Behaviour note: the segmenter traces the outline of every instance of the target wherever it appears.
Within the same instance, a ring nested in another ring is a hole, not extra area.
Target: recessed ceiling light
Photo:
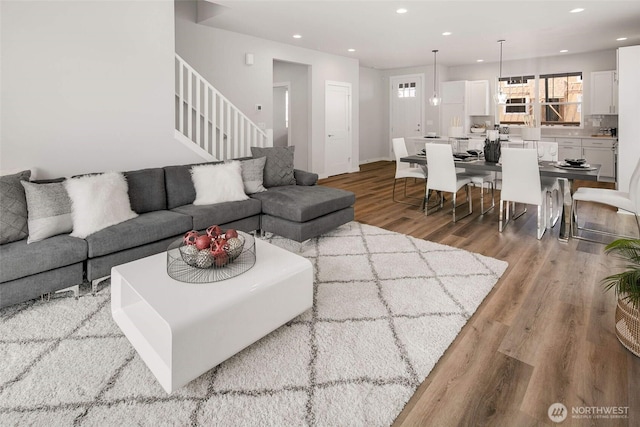
[[[295,34],[294,36],[293,34],[293,38],[298,39],[302,38],[303,37],[299,34]]]
[[[566,49],[562,49],[564,50],[560,50],[560,53],[565,53],[569,51]]]
[[[444,36],[448,36],[452,34],[451,32],[447,31],[445,32],[443,32],[442,35]]]
[[[484,62],[484,60],[482,59],[477,59],[476,62]]]
[[[584,8],[575,8],[571,10],[570,13],[579,13],[585,10]]]
[[[352,48],[350,48],[349,47],[348,52],[355,52],[356,50]]]
[[[407,13],[409,11],[405,8],[400,8],[396,10],[396,13],[401,14]]]
[[[616,39],[618,41],[623,41],[627,40],[627,37],[621,37]]]

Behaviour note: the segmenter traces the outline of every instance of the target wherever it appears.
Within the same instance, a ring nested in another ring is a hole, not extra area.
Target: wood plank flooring
[[[611,292],[604,293],[599,280],[611,273],[616,262],[603,254],[604,245],[574,240],[567,243],[558,242],[558,225],[537,241],[535,209],[509,224],[503,233],[498,232],[498,192],[496,196],[496,208],[483,216],[479,214],[479,189],[474,189],[474,214],[453,224],[450,210],[442,210],[426,216],[418,207],[393,202],[391,194],[395,169],[394,162],[377,162],[361,166],[361,172],[332,177],[319,181],[323,185],[350,190],[356,194],[355,219],[360,222],[494,257],[509,262],[508,269],[395,421],[394,426],[452,426],[461,425],[518,426],[555,425],[546,414],[550,405],[558,401],[568,407],[569,417],[560,425],[577,426],[640,426],[640,359],[621,346],[614,334],[615,295]],[[595,227],[637,234],[634,217],[615,213],[614,209],[593,206],[580,211]],[[572,407],[602,407],[607,406],[628,407],[628,419],[586,418],[572,418]],[[423,183],[410,181],[407,195],[420,196],[424,190]],[[396,195],[403,198],[403,186],[399,180]]]

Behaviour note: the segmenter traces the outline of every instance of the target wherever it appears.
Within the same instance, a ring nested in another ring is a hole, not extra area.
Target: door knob
[[[328,137],[333,137],[334,135],[333,134],[329,134]]]

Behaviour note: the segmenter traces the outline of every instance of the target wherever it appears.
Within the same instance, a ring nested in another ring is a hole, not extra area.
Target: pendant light
[[[496,88],[496,92],[494,95],[494,102],[497,104],[506,104],[507,100],[507,94],[503,92],[500,86],[500,80],[502,77],[502,48],[504,40],[498,40],[498,43],[500,43],[500,59],[499,78],[497,82]]]
[[[438,50],[433,50],[434,56],[434,81],[433,94],[431,98],[429,98],[429,103],[433,106],[438,106],[441,102],[441,98],[438,96],[436,86],[437,88],[437,81],[436,77],[437,73],[437,59],[436,57]]]

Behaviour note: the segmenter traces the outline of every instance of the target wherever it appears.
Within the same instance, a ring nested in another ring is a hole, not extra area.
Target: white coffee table
[[[309,260],[256,238],[256,262],[253,268],[234,278],[212,283],[194,284],[179,282],[168,276],[166,269],[166,252],[114,267],[111,271],[111,306],[113,318],[168,394],[176,390],[305,311],[312,306],[313,284],[313,268]]]

